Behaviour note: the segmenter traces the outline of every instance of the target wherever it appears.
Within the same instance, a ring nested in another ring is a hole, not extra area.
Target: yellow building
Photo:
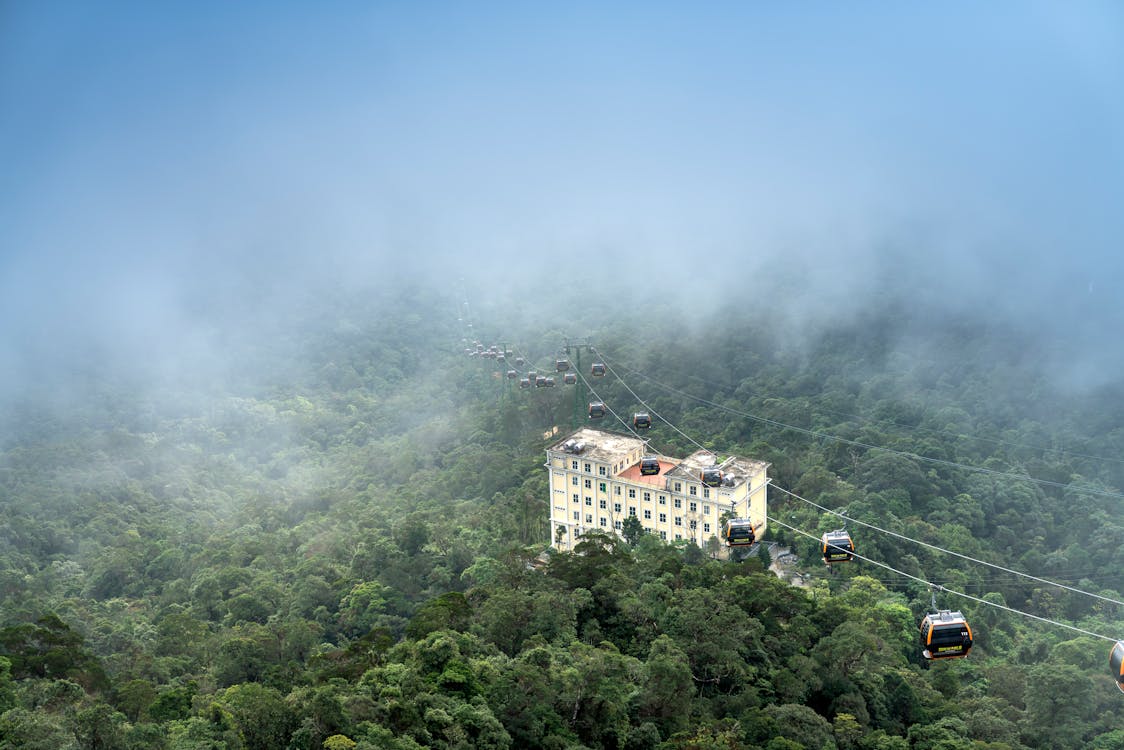
[[[758,538],[766,529],[767,462],[732,456],[723,458],[719,464],[713,454],[700,450],[683,459],[647,453],[645,442],[632,436],[584,427],[546,450],[550,492],[551,542],[558,550],[572,550],[582,534],[591,530],[620,533],[623,520],[634,515],[644,529],[668,541],[692,539],[705,550],[708,540],[721,538],[721,514],[753,520]],[[658,458],[659,474],[641,474],[641,458]]]

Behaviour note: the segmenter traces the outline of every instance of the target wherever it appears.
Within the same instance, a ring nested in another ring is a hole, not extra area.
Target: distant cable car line
[[[1053,448],[1009,441],[996,438],[925,427],[917,425],[910,425],[890,420],[883,420],[836,410],[817,404],[816,408],[821,411],[845,417],[863,422],[885,425],[889,425],[909,430],[919,430],[934,434],[941,434],[961,438],[989,442],[997,444],[1089,459],[1093,460],[1117,463],[1124,463],[1124,458],[1118,458],[1088,454],[1067,449]],[[718,383],[704,378],[693,372],[686,372],[681,374],[700,383],[723,389],[729,388],[729,384]]]
[[[770,483],[772,487],[821,511],[845,518],[850,522],[902,540],[906,541],[971,562],[992,568],[1010,574],[1039,583],[1057,587],[1071,592],[1084,595],[1124,607],[1124,602],[1036,576],[982,560],[960,553],[886,529],[874,525],[843,514],[807,499],[774,483]]]
[[[805,428],[799,427],[749,413],[699,397],[660,382],[640,371],[629,368],[630,372],[639,376],[668,392],[711,406],[717,409],[749,419],[781,428],[791,430],[817,438],[841,443],[911,459],[988,475],[1053,487],[1074,492],[1124,499],[1124,493],[1088,488],[1007,472],[995,470],[898,450],[841,437]]]
[[[891,571],[903,577],[926,585],[931,588],[968,599],[975,602],[999,609],[1085,635],[1116,643],[1117,639],[1072,625],[1022,611],[1014,608],[942,586],[897,569],[889,565],[855,553],[854,557],[868,563]],[[819,542],[821,538],[782,521],[770,515],[768,521]]]

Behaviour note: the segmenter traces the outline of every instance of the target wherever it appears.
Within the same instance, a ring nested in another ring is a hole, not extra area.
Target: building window
[[[598,472],[600,476],[607,476],[607,470],[605,466],[599,466],[598,468]]]
[[[600,508],[603,509],[607,509],[607,501],[604,499],[600,499],[599,504]]]
[[[592,488],[592,483],[590,479],[586,479],[585,478],[584,483],[585,488]]]
[[[711,506],[708,505],[710,504],[703,504],[703,511],[704,515],[710,515],[711,510]]]
[[[635,498],[636,496],[636,490],[630,488],[628,492],[629,499],[630,498]]]
[[[665,531],[660,531],[659,533],[661,540],[666,540],[667,536]]]
[[[682,484],[679,482],[675,482],[674,485],[674,491],[678,493],[683,491],[682,490]],[[574,462],[575,464],[574,468],[576,469],[576,462]]]
[[[667,515],[664,513],[660,513],[659,516],[659,522],[662,523],[666,523],[667,519]]]
[[[629,515],[633,517],[637,516],[636,515],[636,510],[635,506],[630,506],[629,509]]]
[[[614,503],[614,510],[617,514],[621,512],[621,504],[619,503]]]
[[[692,500],[689,504],[689,509],[692,513],[697,511],[697,503],[693,501]]]
[[[682,539],[682,535],[677,533],[675,536],[676,541],[677,540],[681,540]]]
[[[689,521],[689,526],[691,529],[693,531],[697,529],[697,523],[694,519]]]
[[[646,502],[650,502],[650,492],[645,491],[644,493],[643,491],[643,500]]]
[[[576,521],[580,520],[580,516],[579,511],[574,511],[573,514],[573,519]]]
[[[614,494],[619,496],[621,493],[621,488],[618,484],[618,486],[614,486]]]
[[[644,513],[644,518],[648,520],[652,519],[651,518],[651,511],[647,509],[645,509],[643,513]]]
[[[607,520],[604,516],[599,518],[600,526],[605,527],[607,526]]]
[[[592,506],[592,499],[590,496],[586,496],[585,499],[585,504],[588,506]]]
[[[586,519],[586,523],[592,523],[593,519],[591,514],[586,514],[585,521]]]
[[[710,496],[710,489],[704,487],[703,492],[703,497],[705,498],[709,498]]]
[[[682,506],[682,502],[680,498],[675,498],[674,501],[674,507],[677,508],[681,508]]]
[[[575,459],[571,462],[571,466],[572,470],[578,470],[578,463]]]
[[[585,463],[584,466],[584,471],[588,473],[592,471],[590,463]]]
[[[572,479],[572,484],[576,486],[576,485],[580,484],[577,476],[573,476]]]
[[[580,502],[579,494],[575,493],[572,496],[572,501],[576,503]]]
[[[689,488],[689,493],[692,497],[697,495],[697,489],[694,485]]]
[[[602,482],[599,482],[599,491],[601,492],[605,492],[607,491],[607,487],[606,483]]]
[[[710,533],[710,523],[704,523],[704,533]]]
[[[622,529],[622,522],[618,520],[614,522],[614,528],[618,531]]]
[[[682,526],[682,517],[676,516],[674,519],[674,524],[677,526]]]

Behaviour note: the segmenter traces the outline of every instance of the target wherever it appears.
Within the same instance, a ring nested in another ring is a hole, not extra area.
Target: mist
[[[566,333],[565,311],[589,294],[632,311],[669,310],[693,326],[731,310],[770,315],[792,344],[890,303],[905,303],[914,315],[913,339],[924,340],[928,323],[951,317],[1034,334],[1044,353],[1034,361],[1070,388],[1115,381],[1124,353],[1115,336],[1124,320],[1121,303],[1124,162],[1124,11],[1112,3],[1068,4],[957,4],[936,9],[859,6],[814,9],[628,4],[611,9],[581,3],[553,9],[340,4],[329,9],[217,4],[174,10],[145,6],[6,6],[0,13],[0,158],[0,400],[80,392],[91,372],[125,373],[136,387],[198,389],[229,379],[252,348],[281,339],[286,325],[308,325],[318,298],[385,293],[409,284],[448,292],[451,315],[458,285],[493,310],[516,310]]]

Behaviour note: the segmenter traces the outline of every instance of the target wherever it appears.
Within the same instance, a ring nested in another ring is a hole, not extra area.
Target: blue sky
[[[363,279],[403,266],[435,276],[450,264],[537,281],[553,257],[620,270],[652,258],[674,273],[720,263],[725,284],[747,283],[794,263],[806,273],[806,297],[831,308],[854,303],[875,277],[942,279],[931,293],[963,307],[985,304],[1034,321],[1070,314],[1100,336],[1121,320],[1115,299],[1124,256],[1124,6],[1114,3],[954,3],[926,9],[905,4],[723,3],[522,4],[462,3],[182,3],[5,3],[0,12],[0,308],[10,340],[79,335],[153,340],[192,323],[188,299],[200,287],[277,283],[277,276]],[[1098,328],[1087,321],[1091,310],[1105,318]]]

